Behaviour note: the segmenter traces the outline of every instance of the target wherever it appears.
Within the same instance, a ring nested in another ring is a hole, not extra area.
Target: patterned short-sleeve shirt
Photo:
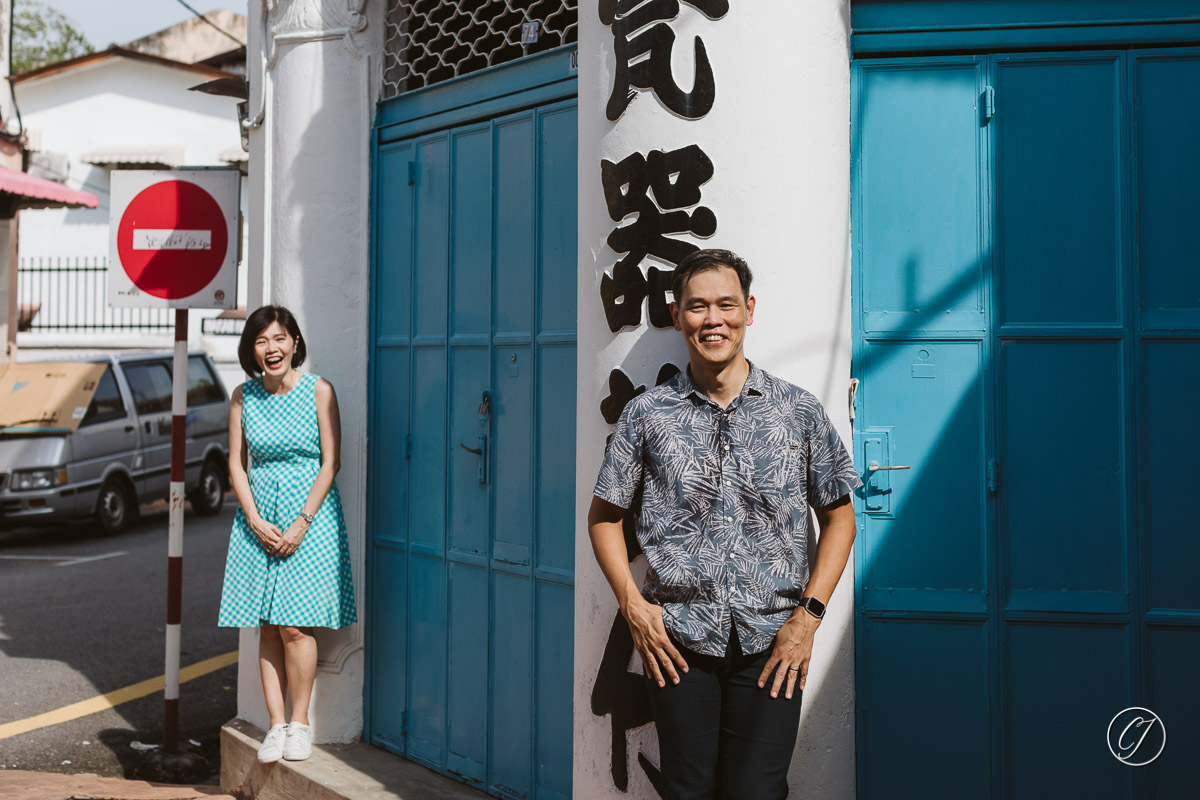
[[[771,649],[775,635],[799,602],[810,578],[810,508],[827,506],[862,485],[850,457],[816,397],[753,366],[741,394],[725,410],[699,391],[686,371],[628,402],[610,439],[594,491],[595,495],[622,508],[629,508],[640,494],[636,536],[650,564],[642,596],[664,608],[665,626],[687,649],[719,657],[726,652],[731,624],[736,624],[740,646],[748,654]]]

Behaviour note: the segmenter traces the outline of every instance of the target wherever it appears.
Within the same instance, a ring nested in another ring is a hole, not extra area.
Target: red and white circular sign
[[[181,180],[166,180],[151,185],[140,191],[129,203],[120,220],[116,236],[116,246],[122,268],[137,288],[155,297],[172,300],[190,297],[211,283],[225,262],[229,241],[226,218],[219,203],[209,192],[192,182]]]

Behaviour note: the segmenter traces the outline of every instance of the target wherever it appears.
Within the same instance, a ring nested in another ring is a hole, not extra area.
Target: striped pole
[[[188,362],[187,344],[188,324],[188,309],[176,308],[173,372],[170,485],[170,500],[168,544],[167,601],[163,752],[178,753],[178,716],[180,673],[182,585],[183,525],[187,399],[186,395]]]

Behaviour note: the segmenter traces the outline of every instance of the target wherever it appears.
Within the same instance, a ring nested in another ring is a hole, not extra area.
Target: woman
[[[296,370],[305,360],[306,346],[294,316],[285,307],[261,307],[248,317],[238,346],[239,361],[250,378],[234,391],[230,406],[229,471],[239,504],[231,534],[218,623],[222,627],[259,627],[259,664],[270,725],[258,754],[259,761],[302,760],[311,755],[312,735],[308,713],[318,655],[312,627],[341,628],[357,620],[343,512],[334,478],[339,469],[340,423],[335,392],[327,380]],[[285,699],[291,699],[290,720],[285,714]]]

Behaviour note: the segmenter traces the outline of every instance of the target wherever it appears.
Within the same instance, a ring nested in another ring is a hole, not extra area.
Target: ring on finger
[[[797,667],[790,667],[792,668],[788,668],[788,672],[799,672],[799,668]]]

